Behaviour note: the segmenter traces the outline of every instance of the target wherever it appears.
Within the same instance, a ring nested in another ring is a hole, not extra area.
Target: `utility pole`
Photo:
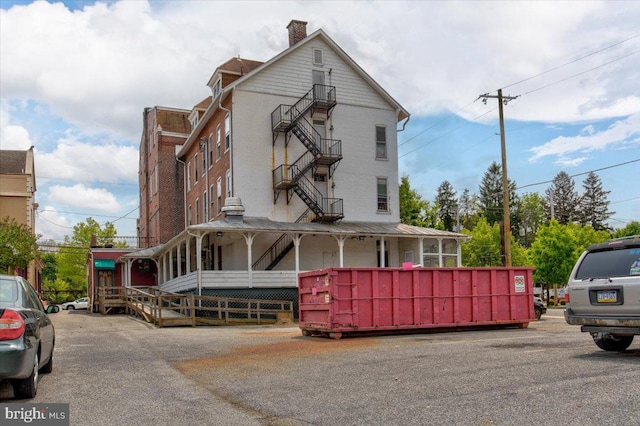
[[[478,96],[484,100],[482,101],[486,104],[488,98],[498,98],[501,143],[502,165],[503,201],[503,218],[504,244],[504,266],[508,267],[512,266],[511,256],[510,235],[511,235],[510,228],[509,192],[507,170],[507,162],[505,136],[503,109],[503,105],[506,105],[509,101],[518,98],[516,97],[507,96],[503,97],[502,93],[502,89],[498,89],[498,95],[492,95],[486,94]]]

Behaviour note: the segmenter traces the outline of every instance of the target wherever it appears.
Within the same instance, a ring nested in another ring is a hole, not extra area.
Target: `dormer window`
[[[192,118],[191,121],[191,126],[192,130],[196,128],[198,123],[198,115],[199,114],[195,113]]]
[[[216,99],[220,93],[221,91],[221,79],[218,79],[212,88],[212,93],[213,99]]]
[[[323,65],[323,51],[320,49],[318,49],[314,48],[313,50],[312,48],[313,56],[313,64],[316,65]]]

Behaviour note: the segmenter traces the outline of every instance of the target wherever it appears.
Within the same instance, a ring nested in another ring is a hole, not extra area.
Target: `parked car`
[[[55,344],[55,330],[48,314],[59,312],[59,306],[49,306],[45,309],[35,291],[27,281],[18,276],[0,275],[0,381],[9,380],[13,388],[15,397],[21,399],[32,398],[37,394],[38,378],[39,373],[51,373],[53,366],[53,355]]]
[[[62,304],[62,309],[67,310],[88,309],[89,298],[88,297],[84,297],[71,302],[67,302]]]
[[[640,335],[640,236],[612,240],[590,246],[581,256],[574,267],[568,282],[567,305],[565,316],[567,323],[581,326],[581,331],[590,333],[596,345],[605,351],[624,351],[629,347],[636,335]]]
[[[543,301],[540,297],[534,297],[534,305],[535,319],[540,320],[542,315],[546,313],[547,309]]]

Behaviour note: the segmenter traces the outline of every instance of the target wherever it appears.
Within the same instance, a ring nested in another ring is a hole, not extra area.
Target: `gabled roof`
[[[1,150],[0,153],[0,174],[24,174],[26,171],[27,151]]]
[[[357,74],[361,77],[377,92],[398,111],[397,121],[399,122],[409,117],[410,113],[406,110],[368,74],[334,41],[321,29],[319,29],[313,33],[282,52],[276,56],[227,86],[224,90],[229,90],[249,79],[275,63],[292,52],[300,48],[316,38],[320,38],[325,42],[348,64],[352,67]]]
[[[207,84],[211,86],[219,73],[225,73],[243,76],[263,64],[263,62],[240,58],[239,56],[230,59],[218,67],[216,69]]]
[[[384,99],[398,111],[397,122],[410,118],[410,113],[406,110],[368,74],[335,42],[321,29],[319,29],[266,62],[262,63],[257,61],[243,60],[241,61],[258,65],[250,71],[225,87],[218,96],[221,99],[235,87],[241,84],[275,63],[292,52],[300,48],[316,38],[320,38],[332,48],[336,53],[340,57]],[[203,125],[218,107],[217,103],[213,102],[199,121],[196,129],[193,129],[191,134],[187,139],[178,154],[189,149],[191,145],[196,138],[197,128]],[[238,66],[231,63],[238,58],[233,58],[216,69],[216,71],[208,83],[210,87],[219,70],[226,66],[232,68]]]

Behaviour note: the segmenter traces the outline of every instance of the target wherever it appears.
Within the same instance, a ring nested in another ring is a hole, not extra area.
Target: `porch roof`
[[[275,221],[262,217],[251,217],[245,216],[242,221],[236,221],[218,220],[192,225],[168,242],[162,245],[136,251],[123,255],[120,259],[137,258],[153,258],[167,249],[174,246],[187,237],[196,233],[203,234],[214,232],[239,232],[317,234],[354,236],[377,236],[400,237],[449,238],[459,240],[469,239],[468,235],[464,234],[409,225],[400,223],[366,222],[353,222],[343,221],[331,224],[283,222]]]

